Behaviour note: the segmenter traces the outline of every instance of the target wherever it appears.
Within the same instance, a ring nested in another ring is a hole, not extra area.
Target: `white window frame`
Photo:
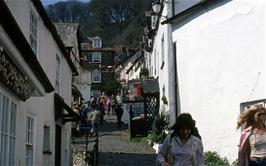
[[[245,109],[249,108],[251,106],[256,104],[261,105],[264,107],[266,107],[266,99],[259,99],[261,100],[256,100],[244,102],[240,103],[240,113],[243,113]],[[241,127],[241,131],[242,130],[245,128]]]
[[[92,55],[92,62],[95,63],[101,63],[101,54],[102,56],[101,52],[93,52]]]
[[[240,103],[240,112],[241,114],[244,110],[252,105],[256,104],[260,104],[265,107],[266,107],[266,99],[262,99],[260,100],[256,100],[244,102]]]
[[[36,55],[37,57],[38,49],[38,18],[33,10],[30,10],[30,27],[29,42],[31,47],[33,51]]]
[[[26,117],[26,121],[25,132],[26,136],[25,149],[25,166],[34,166],[34,162],[35,156],[34,154],[35,150],[34,148],[35,144],[35,134],[36,118],[33,116],[29,114]],[[32,151],[31,156],[28,156],[27,153],[28,148],[31,148]],[[27,159],[30,158],[29,161],[29,163]],[[31,121],[31,122],[29,121],[30,119]]]
[[[92,82],[95,83],[100,83],[101,81],[101,71],[97,70],[93,70],[95,71],[92,71]],[[96,79],[97,78],[99,79]]]
[[[15,102],[7,95],[3,93],[5,92],[0,91],[0,165],[16,165],[16,157],[15,159],[16,153],[16,125],[17,111],[18,107],[16,102]],[[4,111],[4,96],[6,100],[6,111]]]
[[[56,54],[56,69],[55,84],[55,93],[56,91],[59,95],[60,94],[61,82],[61,60],[58,54]]]
[[[100,38],[94,38],[96,39],[92,39],[92,47],[95,48],[101,48],[102,46],[102,42]]]

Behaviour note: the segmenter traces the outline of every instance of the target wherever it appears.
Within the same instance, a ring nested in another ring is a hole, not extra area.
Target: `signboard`
[[[133,103],[128,103],[127,106],[129,111],[130,109],[130,105],[132,107],[133,117],[137,117],[141,115],[139,114],[144,114],[144,102],[131,102]]]

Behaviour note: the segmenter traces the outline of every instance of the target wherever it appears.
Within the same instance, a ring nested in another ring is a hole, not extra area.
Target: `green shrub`
[[[166,129],[167,131],[168,123],[166,119],[166,116],[162,114],[158,114],[155,118],[152,125],[152,129],[149,133],[147,137],[147,141],[151,144],[158,143],[162,143],[167,134],[165,133]]]
[[[225,156],[224,158],[217,154],[217,152],[214,152],[208,151],[204,153],[204,157],[205,163],[206,166],[230,166],[230,164],[227,158]]]

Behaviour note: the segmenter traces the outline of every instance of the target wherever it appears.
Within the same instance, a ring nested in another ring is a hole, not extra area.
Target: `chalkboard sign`
[[[133,115],[133,117],[137,117],[141,115],[142,114],[144,114],[144,102],[136,102],[132,103],[129,103],[128,105],[129,109],[131,104]]]

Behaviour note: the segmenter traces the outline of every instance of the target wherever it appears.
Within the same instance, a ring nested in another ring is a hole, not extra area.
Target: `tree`
[[[90,2],[84,3],[77,0],[67,0],[69,1],[64,1],[54,4],[46,6],[46,11],[53,22],[80,23],[80,28],[81,32],[84,36],[84,40],[87,37],[100,36],[103,40],[103,47],[111,47],[117,45],[123,44],[129,47],[133,47],[133,48],[137,46],[142,37],[143,31],[145,25],[143,24],[146,20],[144,12],[146,8],[151,7],[152,0],[91,0]]]
[[[116,94],[117,92],[121,87],[120,82],[115,79],[107,81],[106,81],[103,86],[102,91],[106,92],[107,95]]]

